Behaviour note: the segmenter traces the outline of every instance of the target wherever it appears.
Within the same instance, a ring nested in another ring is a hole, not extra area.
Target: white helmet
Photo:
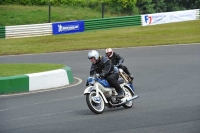
[[[95,50],[91,50],[88,54],[88,59],[91,59],[93,57],[97,60],[98,60],[100,56],[98,52]]]
[[[113,55],[113,50],[111,48],[107,48],[105,51],[106,54],[108,58],[111,58]]]

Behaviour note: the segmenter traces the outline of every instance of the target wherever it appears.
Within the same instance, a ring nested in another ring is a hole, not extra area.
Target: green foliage
[[[139,7],[140,13],[141,14],[155,13],[154,5],[155,7],[155,4],[151,1],[153,0],[138,0],[137,5]]]
[[[155,12],[166,12],[167,10],[167,6],[164,1],[165,0],[153,0],[154,4],[155,2],[154,10],[155,8]]]
[[[128,15],[137,14],[142,14],[160,12],[165,12],[182,10],[189,9],[199,9],[200,5],[200,0],[0,0],[0,5],[11,4],[30,5],[48,5],[50,1],[51,5],[57,5],[55,6],[61,5],[65,5],[75,7],[75,6],[86,7],[97,10],[97,11],[101,11],[102,5],[102,3],[104,3],[106,11],[110,12],[112,14],[124,14]]]
[[[134,10],[135,12],[136,6],[135,7],[137,0],[0,0],[0,5],[5,4],[12,4],[29,5],[48,5],[50,1],[51,5],[63,5],[74,6],[89,7],[93,9],[101,11],[101,6],[103,2],[106,6],[107,4],[107,10],[108,8],[115,13],[120,13],[118,12],[132,14]]]

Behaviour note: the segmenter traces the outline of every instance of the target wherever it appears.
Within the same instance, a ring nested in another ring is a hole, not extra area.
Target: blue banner
[[[59,34],[66,34],[79,32],[83,32],[84,30],[84,21],[69,21],[67,22],[60,22],[52,23],[52,31],[54,35]]]

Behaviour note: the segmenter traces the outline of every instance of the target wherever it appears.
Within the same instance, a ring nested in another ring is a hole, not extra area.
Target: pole
[[[104,2],[102,2],[102,18],[104,18]]]
[[[52,22],[51,21],[50,19],[51,17],[51,4],[50,0],[49,1],[49,8],[48,19],[48,23]]]
[[[158,1],[156,0],[156,13],[158,13]]]

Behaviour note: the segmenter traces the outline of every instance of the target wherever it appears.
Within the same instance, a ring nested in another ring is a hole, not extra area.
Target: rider
[[[123,98],[124,96],[124,92],[120,86],[118,82],[119,75],[118,73],[114,71],[114,67],[112,63],[108,58],[104,56],[100,56],[98,52],[95,50],[91,50],[88,54],[88,60],[89,58],[92,64],[90,70],[90,74],[91,76],[97,74],[101,75],[99,76],[106,79],[110,85],[114,87],[116,90],[118,94],[117,97],[119,98]]]
[[[121,56],[118,56],[120,55],[114,52],[113,51],[111,48],[107,48],[105,51],[106,56],[112,61],[113,65],[117,66],[116,65],[118,66],[116,67],[123,69],[124,72],[129,75],[129,77],[133,80],[134,79],[133,75],[131,75],[127,67],[121,64],[125,61],[124,60]]]

